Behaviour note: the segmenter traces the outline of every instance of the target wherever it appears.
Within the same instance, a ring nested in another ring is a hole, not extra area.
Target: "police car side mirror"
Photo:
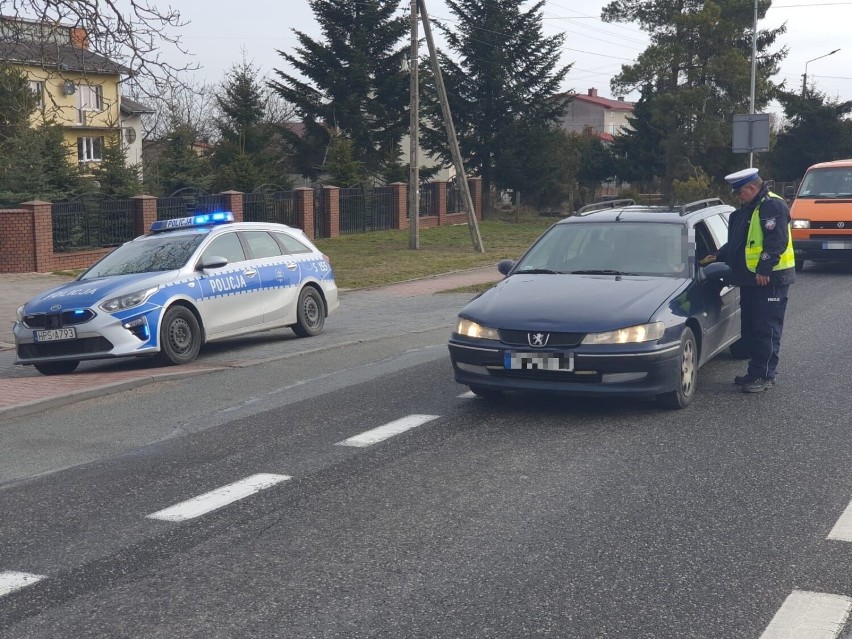
[[[206,256],[202,257],[197,266],[197,270],[213,269],[222,267],[227,265],[228,261],[225,257],[212,255],[214,256]]]
[[[497,265],[497,269],[501,274],[505,276],[514,268],[515,264],[514,260],[508,259],[504,259],[499,261]]]
[[[699,281],[703,283],[710,281],[721,281],[731,275],[731,269],[725,262],[713,262],[703,267],[699,267],[698,273]]]

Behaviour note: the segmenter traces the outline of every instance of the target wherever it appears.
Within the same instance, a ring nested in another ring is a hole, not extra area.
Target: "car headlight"
[[[793,229],[810,229],[810,221],[806,219],[793,219],[791,225]]]
[[[17,319],[18,322],[22,322],[24,317],[24,307],[23,305],[19,307],[18,307],[16,311],[16,315]]]
[[[154,293],[158,291],[158,287],[154,287],[110,299],[103,302],[99,305],[101,309],[109,313],[113,313],[124,310],[130,309],[140,305],[147,301]]]
[[[499,340],[499,334],[496,329],[485,327],[475,322],[459,317],[453,332],[457,334],[476,339],[488,339]]]
[[[590,333],[583,339],[582,344],[617,344],[638,343],[659,340],[665,332],[665,328],[663,322],[655,322],[653,323],[638,325],[603,333]]]

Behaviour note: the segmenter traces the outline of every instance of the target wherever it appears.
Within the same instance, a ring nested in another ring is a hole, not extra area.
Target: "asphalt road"
[[[686,411],[668,412],[646,401],[586,401],[518,396],[496,404],[469,397],[451,379],[444,328],[418,329],[401,301],[394,308],[414,333],[384,328],[385,337],[341,340],[339,348],[296,357],[251,358],[254,364],[77,403],[65,409],[16,418],[0,426],[0,437],[16,433],[0,451],[0,468],[15,467],[0,488],[0,575],[14,573],[31,584],[0,596],[0,638],[35,637],[707,637],[850,637],[843,613],[852,603],[852,542],[838,539],[852,495],[850,405],[847,385],[852,269],[828,267],[806,271],[792,291],[778,386],[761,396],[738,394],[730,382],[743,363],[722,357],[701,369],[697,401]],[[193,498],[258,475],[270,485],[253,494],[183,522],[151,517]],[[458,301],[435,295],[422,312],[435,312]],[[278,341],[235,346],[270,353]],[[399,432],[384,439],[372,429],[389,424]],[[358,445],[342,444],[368,432]],[[232,348],[211,356],[235,357]]]

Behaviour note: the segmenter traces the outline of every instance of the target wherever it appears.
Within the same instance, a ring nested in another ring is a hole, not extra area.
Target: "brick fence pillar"
[[[31,209],[9,209],[0,211],[0,273],[32,272],[36,270],[34,250],[34,221]]]
[[[392,192],[392,228],[398,230],[409,229],[408,203],[408,184],[400,182],[390,184]]]
[[[131,198],[134,207],[133,214],[133,237],[148,233],[151,225],[157,220],[157,198],[149,195],[138,195]]]
[[[34,270],[38,272],[48,272],[52,270],[54,262],[52,216],[52,204],[44,201],[35,200],[20,204],[23,209],[30,211],[33,221],[33,244]]]
[[[477,219],[482,220],[482,178],[478,177],[474,177],[472,178],[468,178],[468,185],[473,203],[474,210]]]
[[[243,194],[241,191],[229,190],[219,194],[225,199],[225,210],[229,211],[233,214],[235,222],[242,222],[244,219]]]
[[[323,210],[321,213],[323,224],[327,233],[327,238],[334,238],[339,237],[340,231],[340,188],[335,186],[323,186],[323,195],[322,199],[323,205]]]
[[[304,231],[308,238],[315,239],[314,208],[314,190],[307,187],[298,187],[293,190],[295,195],[295,213],[297,226]]]
[[[437,216],[439,226],[447,224],[447,191],[448,183],[445,181],[438,181],[433,183],[432,189],[433,187],[434,212],[433,214]]]

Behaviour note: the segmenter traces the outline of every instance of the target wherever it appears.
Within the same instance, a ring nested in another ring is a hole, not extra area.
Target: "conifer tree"
[[[563,101],[553,99],[571,66],[558,66],[564,35],[545,37],[542,27],[543,0],[525,9],[526,0],[447,0],[448,7],[457,19],[451,28],[447,25],[439,25],[453,54],[438,53],[460,147],[467,169],[483,178],[483,192],[488,193],[495,177],[494,156],[502,131],[520,122],[533,129],[554,124],[565,108]],[[440,107],[434,87],[424,89],[422,101],[430,123],[422,128],[424,146],[450,163],[451,157],[443,127]],[[425,85],[429,85],[429,65],[424,65]]]
[[[405,37],[408,32],[408,19],[396,12],[401,0],[308,0],[322,30],[322,39],[314,39],[294,29],[299,43],[293,54],[278,52],[296,73],[276,69],[270,87],[292,105],[303,126],[299,132],[289,130],[284,133],[294,152],[294,163],[304,176],[316,179],[322,173],[333,131],[340,131],[352,143],[354,158],[363,163],[366,173],[380,176],[390,157],[399,157],[400,142],[407,129],[408,75],[402,68],[407,52]]]

